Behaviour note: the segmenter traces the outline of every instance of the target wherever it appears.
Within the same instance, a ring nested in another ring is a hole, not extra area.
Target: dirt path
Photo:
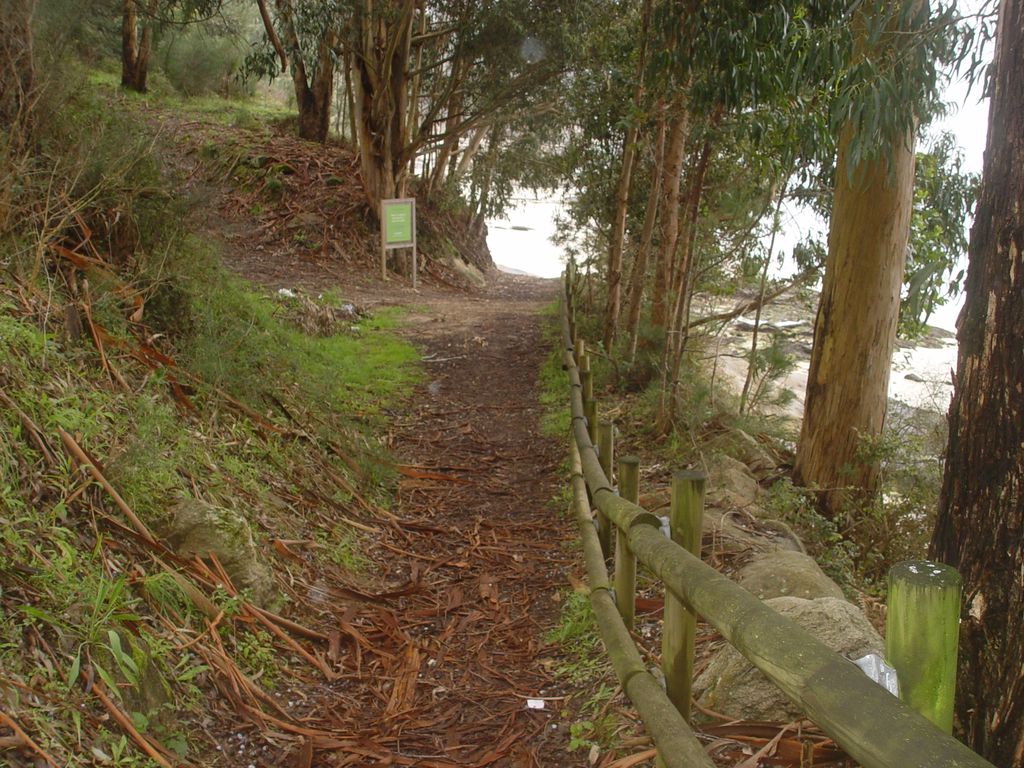
[[[315,748],[285,748],[284,763],[300,766],[545,766],[570,764],[568,719],[559,715],[566,702],[553,677],[557,649],[545,646],[545,637],[559,620],[560,594],[575,558],[564,545],[573,533],[549,503],[563,480],[558,471],[565,447],[539,433],[538,373],[548,350],[542,338],[541,308],[555,298],[557,282],[492,272],[486,289],[466,294],[434,282],[414,292],[402,278],[383,283],[350,262],[360,254],[357,247],[310,249],[276,232],[303,219],[290,210],[282,219],[255,220],[249,193],[226,189],[216,178],[202,187],[214,202],[202,227],[221,243],[226,267],[269,289],[298,289],[315,295],[326,291],[370,310],[383,305],[404,305],[402,333],[420,350],[426,377],[403,412],[394,415],[388,445],[400,464],[399,494],[391,518],[360,542],[372,564],[364,569],[362,589],[352,590],[347,576],[322,573],[307,597],[320,608],[329,665],[343,671],[327,685],[315,679],[277,694],[287,716],[320,729]],[[187,148],[208,131],[231,153],[233,135],[213,126],[181,125],[168,118]],[[324,202],[308,184],[298,184],[288,194],[300,209]],[[192,153],[179,159],[190,178],[206,178]],[[543,700],[543,710],[529,707],[530,700]]]
[[[407,700],[422,722],[404,730],[402,754],[418,756],[419,764],[540,766],[564,762],[564,738],[556,718],[560,705],[549,670],[553,659],[545,656],[544,637],[558,618],[557,592],[566,582],[564,572],[573,559],[562,545],[567,533],[549,504],[559,481],[560,446],[540,435],[536,377],[546,353],[537,312],[554,293],[551,283],[501,275],[483,299],[447,299],[428,304],[434,319],[411,326],[410,335],[423,349],[428,378],[396,433],[395,448],[408,466],[400,488],[399,513],[421,526],[403,541],[385,545],[398,557],[420,566],[424,589],[403,605],[422,652],[407,652],[407,667],[417,667],[417,690]],[[527,699],[548,697],[543,710],[529,709]]]
[[[318,752],[312,765],[523,766],[568,765],[568,719],[558,716],[566,702],[551,673],[558,649],[546,647],[544,638],[559,620],[559,595],[575,557],[564,545],[572,533],[549,503],[560,483],[561,445],[539,432],[538,372],[547,353],[539,310],[554,297],[554,282],[497,274],[486,293],[469,295],[427,289],[414,295],[397,288],[350,289],[354,299],[414,306],[402,333],[421,349],[426,376],[405,412],[395,418],[390,446],[402,464],[396,520],[372,545],[370,554],[381,581],[391,585],[378,603],[361,602],[339,611],[339,645],[354,662],[353,668],[307,711],[314,719],[329,719],[337,730],[354,734],[358,746],[348,742],[332,752]],[[542,699],[544,709],[530,708],[529,699]]]

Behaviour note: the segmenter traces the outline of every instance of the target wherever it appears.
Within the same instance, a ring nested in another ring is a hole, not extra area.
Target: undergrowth
[[[318,584],[367,567],[353,519],[369,520],[388,502],[392,471],[379,435],[385,412],[406,396],[418,376],[413,348],[390,333],[400,316],[386,311],[332,335],[309,337],[291,323],[280,299],[227,274],[215,249],[190,231],[192,202],[171,192],[181,183],[160,161],[162,148],[151,127],[129,116],[122,97],[79,72],[68,71],[51,104],[41,103],[32,148],[16,152],[8,145],[0,157],[0,177],[10,182],[0,215],[0,586],[0,708],[30,733],[38,750],[62,765],[148,765],[135,737],[110,714],[121,711],[141,736],[200,765],[223,764],[210,731],[212,713],[224,717],[224,696],[243,680],[248,695],[296,684],[296,659],[287,645],[255,622],[250,592],[238,592],[211,570],[217,563],[189,561],[144,540],[149,530],[159,539],[172,523],[179,504],[194,499],[242,518],[261,559],[287,564],[292,577],[275,581],[279,608],[301,611],[306,594],[294,585],[296,576]],[[73,444],[89,461],[71,457]]]

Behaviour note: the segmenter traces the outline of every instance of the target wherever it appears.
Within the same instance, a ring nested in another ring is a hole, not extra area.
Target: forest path
[[[562,705],[551,674],[556,650],[545,648],[545,636],[558,621],[559,594],[574,558],[563,545],[572,533],[549,504],[562,481],[558,469],[563,450],[558,441],[541,436],[537,377],[548,350],[543,338],[541,308],[555,296],[555,282],[498,274],[483,296],[434,295],[410,317],[405,332],[422,351],[426,376],[405,413],[395,425],[393,449],[405,463],[396,513],[406,522],[400,535],[379,543],[392,570],[418,570],[423,590],[406,598],[398,609],[417,652],[406,647],[402,676],[416,679],[415,691],[408,692],[399,755],[417,758],[417,765],[488,765],[533,766],[564,764],[567,726],[556,717]],[[543,710],[528,708],[529,698],[546,699]],[[385,718],[380,724],[397,731]]]
[[[359,551],[370,562],[357,573],[321,572],[306,596],[319,615],[317,625],[330,639],[326,661],[341,672],[328,682],[313,679],[277,692],[278,702],[292,719],[329,731],[282,758],[302,767],[408,765],[430,768],[569,765],[569,719],[559,713],[568,705],[553,675],[560,650],[544,640],[559,621],[561,594],[577,557],[564,545],[574,538],[574,529],[550,503],[566,480],[560,471],[565,443],[541,435],[538,374],[549,351],[541,310],[556,298],[558,281],[490,271],[485,287],[464,293],[431,279],[413,291],[404,277],[383,282],[366,272],[348,230],[324,232],[324,247],[312,250],[285,236],[295,224],[327,204],[345,206],[354,193],[320,189],[312,179],[322,170],[306,144],[278,137],[260,151],[273,157],[292,157],[299,173],[288,181],[288,212],[267,209],[255,193],[224,188],[223,178],[237,163],[211,177],[197,165],[196,141],[214,142],[229,159],[263,147],[258,136],[238,142],[235,130],[205,123],[183,123],[162,113],[156,117],[186,151],[178,161],[198,193],[209,198],[201,228],[219,245],[226,267],[267,289],[327,293],[372,312],[383,305],[405,307],[398,332],[420,350],[424,378],[406,405],[392,413],[387,445],[399,466],[398,499],[359,539]],[[332,207],[317,223],[346,219]],[[529,699],[543,700],[543,709],[530,708]]]
[[[549,351],[541,310],[557,296],[557,281],[492,272],[486,289],[468,294],[430,285],[413,292],[401,279],[384,284],[361,276],[294,275],[284,267],[256,278],[270,287],[300,286],[308,291],[329,289],[360,306],[406,306],[399,332],[420,350],[425,375],[407,405],[393,416],[387,444],[399,463],[400,480],[393,521],[362,541],[371,564],[364,573],[377,587],[379,600],[337,605],[336,612],[345,671],[341,680],[312,692],[298,713],[356,737],[335,750],[317,750],[311,766],[410,765],[439,768],[501,766],[520,768],[573,764],[567,748],[571,719],[559,715],[568,702],[553,675],[560,650],[544,640],[559,621],[561,593],[577,557],[565,546],[575,532],[550,503],[565,480],[559,470],[565,446],[540,432],[539,372]],[[529,699],[543,700],[543,710],[530,707]]]

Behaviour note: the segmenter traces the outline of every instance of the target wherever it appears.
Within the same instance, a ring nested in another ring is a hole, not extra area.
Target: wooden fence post
[[[579,359],[579,373],[584,404],[594,400],[593,371],[592,373],[590,356],[585,353]],[[585,341],[581,339],[580,343],[585,346]]]
[[[952,734],[954,694],[957,664],[961,587],[961,578],[955,567],[927,561],[911,561],[894,565],[888,573],[888,607],[886,623],[886,657],[897,672],[901,699],[947,734]]]
[[[593,376],[592,371],[588,370],[580,370],[580,376],[582,395],[584,404],[594,401],[593,392]]]
[[[682,716],[689,722],[696,622],[696,618],[679,599],[666,590],[665,597],[662,638],[662,665],[668,696]],[[670,524],[672,540],[696,556],[700,558],[703,510],[706,476],[700,471],[677,471],[672,477]]]
[[[598,423],[597,416],[597,405],[595,400],[584,401],[584,414],[587,424],[588,433],[592,444],[597,445],[597,427]]]
[[[624,623],[629,630],[633,629],[635,620],[636,559],[628,546],[628,533],[616,527],[616,540],[614,554],[614,589],[618,608]],[[634,504],[638,504],[639,496],[639,459],[634,456],[624,456],[618,460],[618,470],[619,492],[622,498]]]
[[[613,485],[612,470],[614,463],[614,423],[606,421],[598,421],[598,437],[597,441],[599,462],[609,483]],[[597,514],[598,526],[598,532],[602,550],[606,559],[612,555],[612,525],[609,519],[599,510]]]

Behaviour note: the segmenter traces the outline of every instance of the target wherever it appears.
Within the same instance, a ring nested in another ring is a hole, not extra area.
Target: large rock
[[[694,692],[700,705],[730,717],[740,719],[788,722],[802,716],[800,710],[773,684],[737,651],[726,644],[694,683]],[[870,653],[882,653],[884,642],[859,609],[844,600],[829,597],[810,600],[794,597],[778,597],[766,601],[766,605],[795,622],[830,648],[846,658],[855,659]]]
[[[748,467],[756,478],[761,479],[776,474],[778,469],[778,463],[761,444],[758,440],[743,430],[736,428],[725,428],[708,442],[707,446],[709,450],[722,452],[736,458]]]
[[[788,596],[810,599],[828,597],[843,599],[844,595],[840,587],[825,574],[813,558],[800,552],[781,550],[759,555],[737,572],[735,578],[746,589],[763,600]]]
[[[746,464],[725,454],[713,454],[707,458],[708,482],[708,502],[714,506],[746,508],[755,504],[759,490],[758,482]]]
[[[194,499],[189,499],[179,503],[173,510],[173,517],[166,535],[167,540],[179,555],[188,558],[196,556],[207,558],[212,553],[220,563],[237,589],[248,590],[251,600],[258,605],[267,606],[274,602],[277,596],[271,569],[261,558],[255,545],[250,527],[246,519],[239,513]]]

